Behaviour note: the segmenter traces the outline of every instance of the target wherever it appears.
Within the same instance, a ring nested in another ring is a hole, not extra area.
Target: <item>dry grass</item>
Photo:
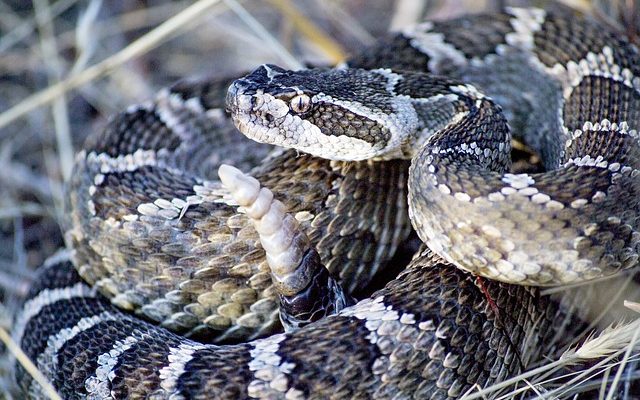
[[[295,67],[302,63],[331,64],[374,40],[392,25],[397,27],[416,20],[416,15],[445,17],[482,9],[495,9],[506,2],[461,0],[444,2],[409,0],[375,1],[344,0],[327,2],[274,0],[267,1],[203,0],[192,2],[154,1],[146,8],[137,2],[102,2],[98,0],[34,0],[30,3],[0,0],[0,174],[0,328],[10,330],[12,314],[26,293],[35,268],[63,242],[58,223],[62,214],[63,181],[70,171],[74,150],[80,147],[88,133],[103,125],[106,117],[131,104],[148,98],[160,88],[181,77],[213,74],[234,75],[266,62]],[[636,334],[629,336],[635,325],[622,325],[588,342],[594,344],[606,342],[602,336],[619,339],[609,356],[582,369],[576,368],[561,381],[546,372],[566,365],[573,356],[541,366],[538,372],[517,378],[526,383],[517,391],[501,395],[511,397],[569,397],[584,390],[594,390],[603,398],[610,398],[618,386],[639,374],[635,369],[622,369],[620,364],[637,364],[637,355],[624,347],[637,339]],[[574,1],[570,4],[590,11],[613,24],[623,23],[630,36],[638,38],[639,7],[632,1]],[[11,383],[7,356],[0,359],[0,390],[6,398],[13,398],[16,392]]]

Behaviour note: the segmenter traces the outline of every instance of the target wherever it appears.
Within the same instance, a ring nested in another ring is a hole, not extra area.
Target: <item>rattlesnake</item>
[[[640,119],[640,55],[622,36],[572,12],[514,8],[500,14],[471,16],[443,22],[429,22],[386,37],[339,68],[290,72],[269,64],[232,83],[225,102],[237,128],[251,139],[294,149],[275,151],[250,172],[256,180],[226,166],[220,169],[226,187],[214,179],[216,167],[226,158],[245,166],[265,148],[247,143],[247,156],[227,153],[240,140],[230,133],[217,92],[227,83],[183,82],[162,93],[154,102],[131,108],[116,118],[79,153],[69,186],[67,240],[72,252],[61,252],[44,267],[16,324],[15,338],[64,397],[281,398],[455,398],[472,389],[504,380],[544,356],[550,356],[580,328],[577,297],[542,298],[535,288],[474,279],[461,269],[506,282],[541,285],[571,282],[614,273],[634,266],[638,257],[638,123]],[[351,294],[365,287],[410,233],[409,216],[424,245],[398,277],[369,297],[350,306]],[[549,173],[508,174],[510,139],[508,123],[520,138],[539,152]],[[275,332],[279,313],[288,331],[237,345],[210,345],[186,339],[117,310],[112,303],[193,338],[210,341],[249,339]],[[40,387],[18,368],[21,386],[33,396],[42,395]],[[216,145],[227,150],[212,156],[209,149]],[[295,150],[334,160],[318,159]]]

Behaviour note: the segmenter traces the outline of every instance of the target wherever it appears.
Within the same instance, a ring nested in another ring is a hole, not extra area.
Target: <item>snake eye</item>
[[[308,95],[304,94],[300,94],[293,97],[290,101],[290,109],[294,112],[299,114],[307,112],[311,106],[311,99]]]

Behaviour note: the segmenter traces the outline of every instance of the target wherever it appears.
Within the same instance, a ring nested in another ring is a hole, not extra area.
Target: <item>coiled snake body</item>
[[[268,64],[230,85],[225,103],[237,128],[249,138],[334,160],[328,161],[286,149],[271,155],[251,172],[257,181],[225,166],[219,170],[225,186],[214,179],[215,167],[226,160],[245,167],[267,150],[248,142],[246,156],[227,151],[242,140],[229,133],[216,83],[182,83],[162,93],[155,102],[131,108],[117,118],[79,154],[70,187],[67,241],[74,252],[57,255],[46,267],[16,323],[15,337],[64,397],[115,398],[456,398],[473,388],[501,381],[555,351],[578,328],[575,297],[541,298],[535,288],[495,282],[546,285],[585,280],[635,266],[639,249],[638,124],[640,120],[640,56],[626,40],[590,20],[562,11],[555,15],[538,9],[511,9],[501,14],[472,16],[444,22],[429,22],[382,39],[342,68],[290,72]],[[349,307],[351,294],[365,286],[410,232],[408,217],[425,244],[407,268],[383,289]],[[540,153],[548,173],[509,174],[510,128]],[[278,312],[288,331],[238,345],[213,345],[182,337],[117,310],[112,303],[190,337],[210,341],[251,339],[277,330]],[[18,369],[21,386],[32,395],[41,395],[39,386]],[[491,279],[480,285],[465,270]],[[211,145],[223,149],[211,155]]]

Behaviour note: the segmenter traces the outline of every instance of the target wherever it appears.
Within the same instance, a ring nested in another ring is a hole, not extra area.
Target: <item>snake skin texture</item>
[[[40,280],[42,286],[34,288],[28,306],[34,316],[25,325],[22,346],[65,398],[142,398],[146,396],[161,398],[316,398],[457,398],[476,384],[483,387],[505,379],[548,351],[558,329],[568,323],[557,303],[538,297],[536,289],[490,282],[486,290],[499,306],[499,322],[484,295],[468,275],[426,250],[421,251],[403,273],[384,289],[341,313],[287,334],[279,334],[245,344],[221,346],[203,344],[186,339],[124,314],[83,283],[69,262],[62,261],[44,269]],[[29,396],[43,397],[39,386],[20,370],[17,374]]]
[[[638,123],[640,119],[640,56],[622,36],[572,12],[513,8],[504,13],[470,16],[448,21],[428,22],[385,37],[339,68],[291,72],[266,64],[238,81],[183,82],[160,93],[156,99],[118,115],[79,152],[68,190],[67,250],[55,255],[43,268],[15,325],[14,337],[64,398],[208,398],[365,399],[455,398],[512,377],[545,357],[553,358],[583,326],[587,297],[579,289],[548,298],[531,286],[571,282],[619,272],[636,264],[639,250]],[[235,195],[214,176],[222,163],[232,163],[249,173],[274,195],[326,269],[348,294],[359,293],[385,266],[413,227],[425,243],[407,267],[382,289],[331,316],[278,334],[280,289],[257,228]],[[509,174],[510,131],[540,154],[548,172]],[[15,374],[25,393],[34,398],[46,397],[39,386],[18,366]],[[225,104],[237,128],[251,139],[288,148],[273,151],[236,133],[223,110],[223,89],[230,85]],[[490,278],[478,281],[470,272]]]
[[[186,82],[160,94],[155,102],[131,109],[113,119],[104,132],[78,155],[74,175],[69,184],[69,210],[67,241],[74,250],[74,262],[83,278],[97,287],[116,304],[174,331],[208,341],[248,339],[276,331],[279,327],[277,303],[265,259],[256,233],[220,184],[209,176],[223,162],[250,165],[261,155],[267,155],[263,148],[238,134],[219,108],[203,110],[221,105],[201,98],[217,94],[222,102],[227,84],[211,85],[207,82]],[[378,163],[366,162],[355,163],[333,162],[285,151],[271,156],[253,171],[254,175],[273,190],[303,225],[326,265],[351,293],[365,287],[383,263],[392,256],[398,243],[409,234],[406,198],[407,162]]]
[[[515,9],[513,31],[504,35],[505,42],[481,62],[446,44],[440,49],[434,42],[440,34],[422,32],[432,24],[422,25],[409,43],[433,48],[423,52],[445,64],[460,63],[460,78],[476,83],[491,99],[472,86],[419,73],[380,69],[357,69],[362,63],[355,59],[348,68],[324,70],[288,71],[268,64],[232,84],[227,101],[237,128],[252,140],[293,148],[321,157],[339,160],[410,158],[409,197],[410,213],[414,228],[429,247],[460,268],[488,278],[531,285],[558,285],[610,275],[636,265],[640,248],[638,157],[637,127],[640,122],[640,79],[634,71],[640,59],[635,48],[614,36],[600,35],[594,39],[597,27],[583,20],[546,19],[544,11]],[[540,154],[547,171],[539,174],[510,174],[510,130],[496,101],[505,108],[507,117],[528,111],[528,121],[512,123],[526,128],[517,134]],[[565,50],[549,45],[546,30],[570,30],[574,42],[591,44],[592,51],[573,61],[563,61],[564,51],[580,52],[568,44]],[[505,81],[466,78],[490,74],[498,63],[515,68],[509,78],[528,82],[532,86],[504,89]],[[524,110],[514,110],[514,101],[499,101],[516,93],[530,102]],[[442,73],[438,65],[429,66],[431,72]]]

